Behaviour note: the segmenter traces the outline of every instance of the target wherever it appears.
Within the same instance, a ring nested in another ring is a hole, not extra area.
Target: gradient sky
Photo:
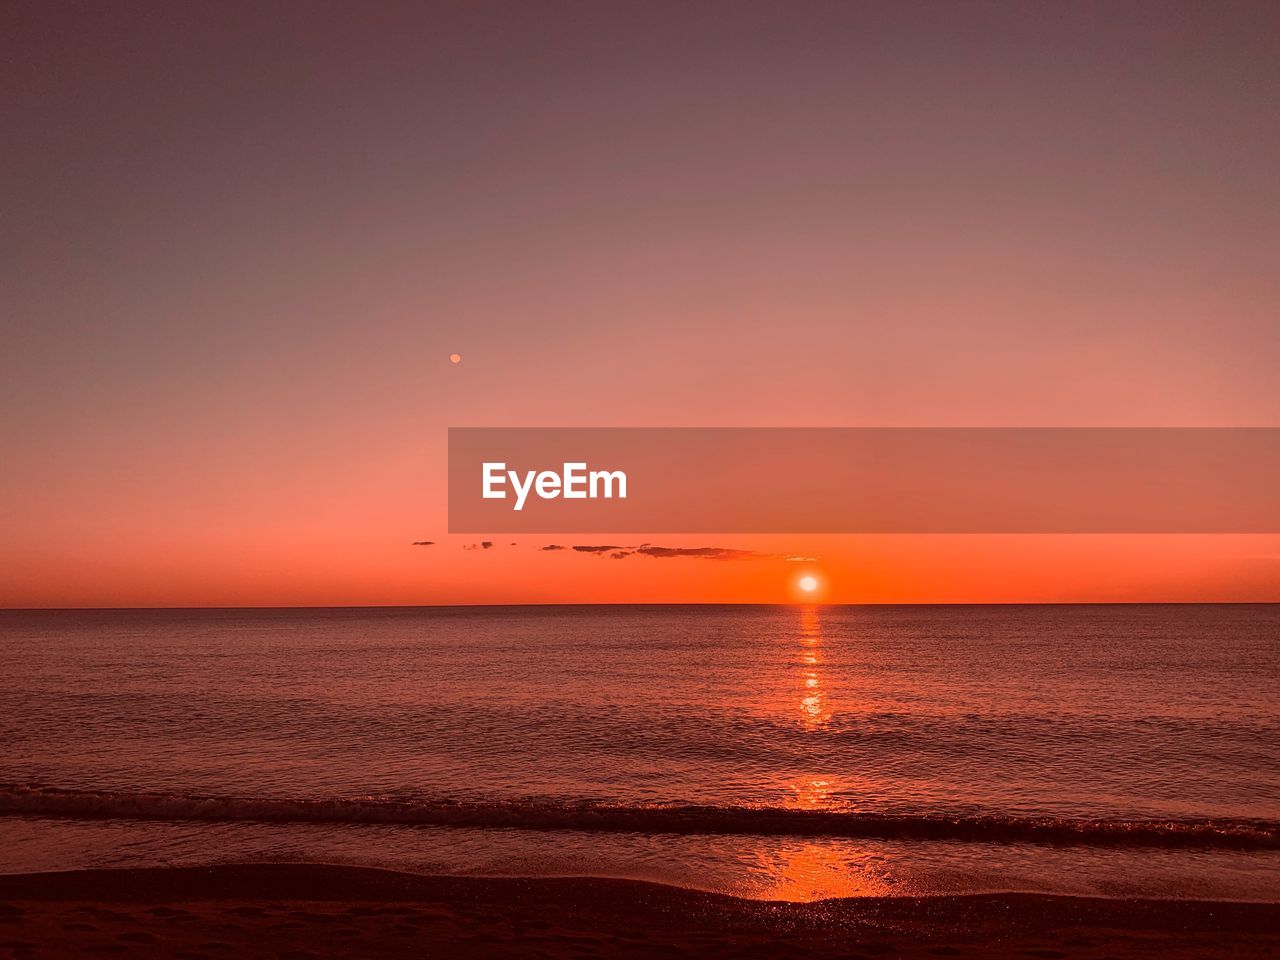
[[[451,425],[1280,425],[1280,8],[1275,4],[529,3],[81,5],[14,2],[0,13],[3,347],[0,351],[0,606],[786,599],[797,565],[780,559],[604,558],[496,537],[488,551],[445,533],[445,429]],[[1280,537],[813,537],[664,538],[663,543],[818,556],[833,601],[1280,599]]]

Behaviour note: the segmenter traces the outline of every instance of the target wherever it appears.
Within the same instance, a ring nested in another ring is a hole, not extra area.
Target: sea
[[[250,862],[307,862],[365,865],[426,874],[635,878],[755,898],[803,901],[842,896],[920,896],[1017,891],[1120,897],[1280,901],[1280,604],[893,606],[623,605],[390,608],[0,611],[0,873]]]

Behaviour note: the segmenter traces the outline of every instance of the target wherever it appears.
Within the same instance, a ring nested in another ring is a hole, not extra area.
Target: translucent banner
[[[449,530],[458,533],[1280,533],[1280,428],[462,428],[449,430]]]

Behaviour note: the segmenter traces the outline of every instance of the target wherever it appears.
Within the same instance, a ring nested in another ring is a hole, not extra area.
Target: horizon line
[[[1280,605],[1280,600],[1159,600],[1087,601],[899,601],[825,602],[809,603],[790,601],[621,601],[608,602],[574,601],[408,604],[318,604],[237,605],[62,606],[52,607],[0,607],[0,613],[180,611],[355,610],[403,610],[535,607],[648,607],[656,606],[713,607],[884,607],[1053,606],[1234,606]]]

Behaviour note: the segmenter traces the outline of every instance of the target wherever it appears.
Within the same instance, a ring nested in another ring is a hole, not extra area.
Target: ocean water
[[[1280,901],[1280,605],[892,606],[652,606],[0,612],[0,871],[275,860],[357,863],[432,873],[627,876],[773,899],[1020,890]]]

